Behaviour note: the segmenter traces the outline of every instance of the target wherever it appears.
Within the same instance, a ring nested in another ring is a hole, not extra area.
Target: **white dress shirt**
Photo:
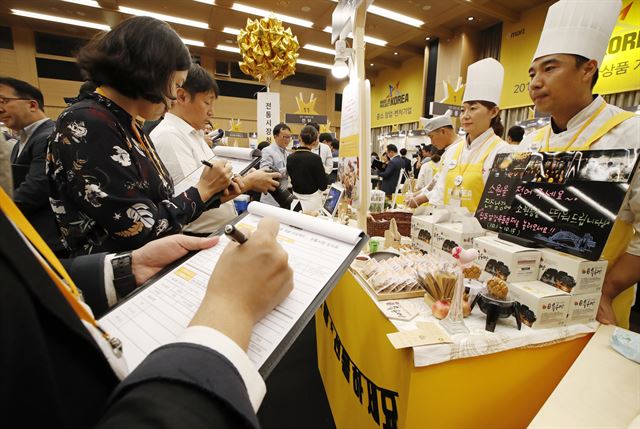
[[[179,182],[191,173],[202,166],[201,160],[207,160],[215,156],[204,140],[204,134],[202,130],[196,130],[189,124],[181,118],[171,113],[167,113],[164,118],[152,131],[150,136],[162,161],[167,168],[175,183]],[[216,208],[205,211],[199,218],[185,227],[185,231],[197,233],[211,233],[220,229],[237,215],[233,201],[229,201]]]
[[[590,150],[640,148],[640,115],[629,119],[618,125],[590,146]],[[618,215],[621,220],[633,224],[636,233],[627,250],[631,254],[640,256],[640,175],[637,170]],[[549,148],[564,148],[586,122],[605,102],[601,96],[597,96],[590,104],[568,121],[566,130],[556,134],[552,129],[549,138]],[[608,103],[604,109],[584,130],[572,145],[574,149],[582,146],[589,137],[609,119],[623,110]],[[533,142],[536,131],[527,135],[518,147],[517,151],[527,151],[540,149]],[[541,149],[546,148],[546,138],[542,143]]]
[[[277,143],[273,142],[269,146],[262,150],[262,156],[260,166],[260,168],[267,168],[273,171],[278,172],[281,174],[280,182],[286,187],[288,187],[289,180],[288,179],[288,174],[286,168],[286,162],[288,155],[287,150],[277,145]],[[269,193],[263,193],[259,202],[279,207],[279,205]]]
[[[19,132],[18,153],[18,157],[26,145],[28,141],[38,127],[49,119],[47,116],[26,126]]]
[[[495,134],[492,128],[490,128],[468,144],[466,139],[459,140],[448,147],[441,160],[441,169],[438,175],[436,184],[432,190],[426,193],[430,203],[433,205],[440,205],[444,204],[446,177],[459,147],[459,145],[464,145],[459,160],[454,160],[459,164],[477,163],[484,154],[492,140],[487,140],[491,136]],[[485,184],[496,155],[502,152],[509,152],[513,151],[508,143],[501,139],[501,140],[487,157],[483,164],[483,180]]]
[[[317,147],[311,151],[321,157],[325,172],[327,175],[331,173],[333,169],[333,157],[332,152],[330,147],[323,143],[319,143]]]

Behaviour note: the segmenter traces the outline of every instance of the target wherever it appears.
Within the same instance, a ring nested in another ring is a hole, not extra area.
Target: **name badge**
[[[460,186],[463,182],[463,177],[462,175],[458,175],[454,178],[454,182],[455,186]]]
[[[457,161],[455,159],[451,159],[453,160],[450,160],[448,164],[448,168],[451,169],[455,168],[457,164]]]

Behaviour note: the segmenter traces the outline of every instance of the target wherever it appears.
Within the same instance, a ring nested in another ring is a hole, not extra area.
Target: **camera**
[[[270,194],[278,204],[282,208],[286,209],[290,209],[291,205],[295,198],[294,197],[287,187],[287,182],[284,178],[280,178],[278,187],[273,191],[269,191]],[[297,205],[294,209],[294,211],[300,211],[302,206]],[[277,170],[272,168],[268,171],[281,173]]]

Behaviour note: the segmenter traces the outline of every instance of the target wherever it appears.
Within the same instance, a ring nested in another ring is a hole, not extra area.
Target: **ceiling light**
[[[374,5],[370,5],[367,9],[367,12],[384,17],[385,18],[397,21],[411,26],[418,27],[423,26],[424,22],[420,20],[386,9]]]
[[[338,39],[335,43],[335,59],[334,64],[332,68],[332,75],[337,78],[340,79],[344,78],[348,76],[350,71],[349,66],[347,62],[351,57],[351,61],[353,61],[353,49],[347,47],[346,41],[343,39]]]
[[[472,16],[470,16],[466,19],[469,21],[473,21],[475,18]]]
[[[101,8],[101,7],[97,1],[93,0],[63,0],[63,1],[76,4],[97,8]]]
[[[398,55],[398,52],[396,52],[392,53],[396,56]]]
[[[426,37],[425,40],[429,41],[430,39],[431,41],[431,37]]]
[[[195,40],[181,38],[182,42],[186,45],[189,45],[201,47],[205,47],[205,43],[203,41],[199,41]]]
[[[224,27],[222,31],[223,32],[228,34],[237,35],[239,34],[241,30],[236,28],[228,27]]]
[[[125,13],[138,16],[146,16],[155,18],[163,21],[175,23],[199,28],[208,29],[209,25],[204,22],[181,18],[168,15],[142,10],[121,6],[119,6],[119,11]]]
[[[335,78],[342,79],[348,76],[349,72],[349,67],[345,60],[343,59],[336,59],[334,64],[332,68],[331,67],[332,73],[332,74]]]
[[[374,66],[374,63],[370,63],[370,66]]]
[[[216,46],[216,49],[224,51],[232,52],[236,53],[240,53],[240,49],[238,47],[220,44]]]
[[[386,46],[388,42],[384,40],[364,35],[364,42],[379,46]],[[330,26],[326,26],[323,31],[328,33],[332,33],[332,27]],[[352,33],[349,33],[348,36],[349,38],[353,39]]]
[[[272,14],[276,16],[281,21],[300,26],[310,28],[313,26],[313,22],[289,16],[276,13],[262,9],[257,8],[237,3],[234,3],[231,8],[231,9],[253,15],[256,15],[262,17],[267,17]]]
[[[302,59],[298,58],[296,63],[300,64],[307,65],[320,68],[331,69],[333,68],[333,65],[312,61]]]
[[[215,5],[215,1],[213,0],[194,0],[197,2],[203,3],[211,5]]]
[[[331,55],[335,55],[336,51],[333,49],[323,47],[311,44],[306,44],[302,47],[305,49],[311,50]]]
[[[108,25],[84,21],[56,16],[49,15],[15,9],[11,9],[11,12],[16,15],[31,18],[60,23],[71,25],[91,28],[106,31],[112,30]]]

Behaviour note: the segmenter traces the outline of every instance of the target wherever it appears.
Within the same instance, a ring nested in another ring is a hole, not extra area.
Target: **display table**
[[[366,428],[476,428],[480,427],[505,428],[526,427],[536,414],[588,341],[591,335],[539,348],[519,349],[422,367],[415,367],[412,349],[395,350],[385,335],[398,330],[388,321],[351,273],[347,271],[316,315],[318,365],[337,429]]]
[[[609,344],[614,327],[602,324],[580,355],[529,426],[536,429],[560,427],[585,428],[627,428],[635,417],[640,416],[640,365],[624,357],[611,348]]]

